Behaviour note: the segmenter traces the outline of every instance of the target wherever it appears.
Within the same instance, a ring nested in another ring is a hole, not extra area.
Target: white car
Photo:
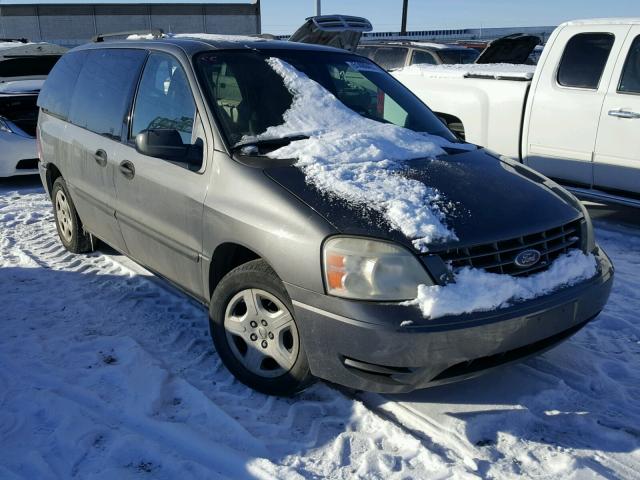
[[[640,18],[574,20],[559,26],[548,40],[537,67],[508,65],[413,66],[391,73],[435,111],[455,131],[469,142],[483,146],[520,161],[565,184],[582,196],[640,206],[640,54]]]
[[[55,45],[40,43],[32,43],[22,40],[0,41],[0,177],[33,174],[38,174],[38,158],[35,139],[38,110],[36,103],[41,86],[50,70],[66,49]]]

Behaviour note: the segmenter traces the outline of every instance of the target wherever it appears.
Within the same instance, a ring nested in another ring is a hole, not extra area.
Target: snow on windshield
[[[524,79],[529,80],[533,78],[536,69],[535,65],[508,64],[448,64],[438,65],[416,64],[398,70],[394,70],[393,75],[400,74],[415,75],[432,78],[462,78],[470,76],[475,76],[488,77],[498,79]]]
[[[268,63],[282,78],[294,97],[292,105],[284,114],[284,124],[267,128],[257,139],[277,138],[294,135],[304,135],[310,138],[294,141],[268,155],[273,158],[296,158],[308,182],[322,191],[355,203],[366,205],[382,213],[390,224],[412,240],[416,249],[426,251],[429,244],[456,239],[455,233],[447,228],[445,216],[446,199],[435,189],[396,173],[404,167],[403,160],[437,156],[445,153],[440,146],[450,145],[444,138],[419,133],[391,124],[385,124],[365,118],[347,107],[323,87],[289,64],[277,58],[269,58]],[[243,137],[241,143],[251,140]]]
[[[530,300],[550,293],[563,287],[570,286],[594,276],[597,268],[595,258],[592,254],[587,255],[577,249],[571,251],[555,260],[548,270],[526,277],[519,277],[490,273],[483,270],[466,267],[455,273],[455,282],[444,286],[433,286],[419,285],[417,298],[405,304],[419,306],[424,317],[431,318],[504,308],[518,301]]]

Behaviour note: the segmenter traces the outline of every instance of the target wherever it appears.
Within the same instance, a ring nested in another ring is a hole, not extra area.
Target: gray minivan
[[[73,253],[89,252],[102,240],[208,306],[212,338],[223,362],[240,381],[264,393],[284,395],[296,393],[318,377],[361,390],[400,392],[474,376],[482,371],[545,350],[573,334],[602,311],[613,281],[613,266],[595,242],[588,213],[573,196],[532,170],[478,147],[461,144],[434,114],[401,84],[367,58],[333,48],[276,41],[162,37],[154,39],[92,43],[70,51],[56,64],[40,95],[38,130],[41,180],[51,198],[61,243]],[[403,118],[401,126],[442,139],[449,145],[439,157],[418,159],[395,173],[438,189],[460,212],[447,218],[457,237],[418,252],[411,240],[370,207],[327,194],[308,182],[295,159],[276,159],[267,154],[297,139],[293,137],[255,139],[264,131],[281,123],[293,96],[266,60],[272,57],[286,61],[331,92],[344,106],[385,125]],[[532,298],[491,309],[429,318],[414,302],[419,285],[448,289],[459,271],[484,271],[499,279],[532,278],[552,268],[554,261],[572,249],[583,252],[597,264],[591,277]],[[386,95],[395,102],[393,118],[378,102]],[[357,266],[343,272],[344,261]]]

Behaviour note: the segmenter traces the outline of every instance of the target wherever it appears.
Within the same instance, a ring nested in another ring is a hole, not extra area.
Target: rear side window
[[[428,52],[418,50],[414,50],[412,56],[411,60],[411,64],[437,64],[437,63],[433,56]]]
[[[0,62],[0,77],[12,77],[35,76],[44,76],[48,75],[60,57],[55,55],[24,57],[7,59]]]
[[[389,70],[404,67],[406,56],[408,52],[408,48],[382,47],[375,52],[373,60],[386,70]]]
[[[120,139],[125,115],[133,89],[137,81],[141,67],[146,57],[146,51],[130,49],[105,49],[89,51],[83,68],[78,78],[69,113],[69,122],[98,134],[115,139]]]
[[[618,92],[625,93],[640,94],[640,36],[637,36],[633,42],[626,60],[619,86]]]
[[[569,40],[563,54],[558,72],[558,83],[563,86],[576,88],[597,89],[615,39],[614,35],[609,33],[585,33],[576,35]]]
[[[66,120],[68,115],[70,104],[76,82],[83,65],[88,51],[77,51],[65,54],[55,65],[48,76],[38,97],[38,106],[44,110],[56,116]]]

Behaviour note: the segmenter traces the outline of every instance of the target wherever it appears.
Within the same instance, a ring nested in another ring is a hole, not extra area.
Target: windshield
[[[466,50],[460,49],[444,49],[437,52],[441,59],[444,64],[467,64],[474,63],[479,56],[479,52],[475,50],[471,49]]]
[[[230,145],[235,145],[245,137],[255,137],[269,128],[283,123],[283,115],[292,105],[293,97],[285,85],[282,78],[265,62],[268,57],[277,57],[290,64],[324,87],[349,108],[365,117],[385,123],[390,123],[416,131],[440,136],[452,142],[457,142],[456,138],[432,112],[410,92],[392,77],[366,58],[348,53],[282,50],[266,51],[217,51],[200,54],[196,59],[197,71],[216,116]]]

